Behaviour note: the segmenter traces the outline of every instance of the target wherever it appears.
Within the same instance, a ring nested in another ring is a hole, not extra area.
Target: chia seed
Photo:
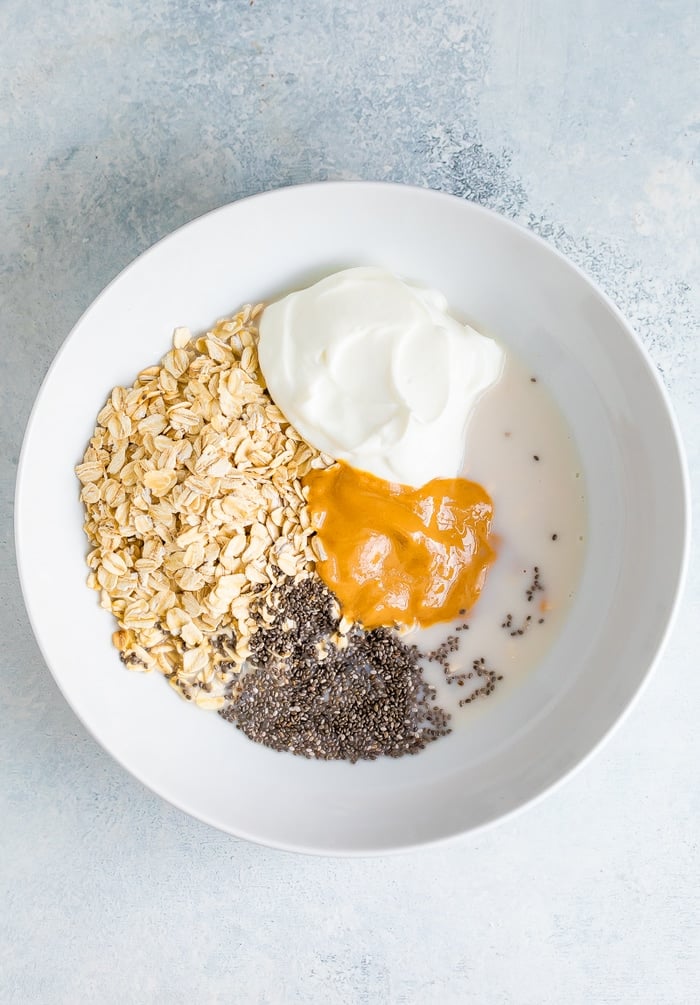
[[[311,578],[278,587],[272,599],[278,615],[270,626],[261,621],[250,642],[250,668],[243,676],[229,704],[219,713],[251,739],[269,747],[319,759],[373,760],[380,756],[398,757],[419,752],[430,742],[449,733],[449,715],[435,703],[436,691],[423,679],[418,648],[403,643],[390,629],[378,628],[366,631],[356,624],[348,631],[346,648],[335,646],[340,617],[336,599],[318,578]],[[449,645],[459,644],[455,635]]]
[[[211,642],[211,646],[217,653],[223,657],[230,657],[235,653],[237,638],[235,631],[231,630],[227,633],[223,633],[215,637]]]
[[[461,708],[482,696],[486,697],[495,691],[496,682],[503,679],[502,675],[497,674],[497,672],[487,667],[484,658],[474,659],[472,666],[474,674],[484,682],[468,696],[460,700],[459,704]]]
[[[135,652],[122,652],[119,653],[119,660],[126,666],[139,666],[147,669],[147,665],[144,660],[139,657]]]
[[[468,672],[459,672],[452,669],[449,660],[449,655],[460,650],[461,639],[455,636],[449,636],[436,649],[426,655],[427,661],[436,663],[442,668],[447,685],[451,685],[456,683],[458,687],[464,687],[466,681],[474,678],[475,674],[479,677],[488,676],[488,683],[475,689],[466,697],[459,701],[459,708],[481,697],[490,695],[495,689],[496,680],[503,680],[503,675],[497,675],[496,672],[485,668],[485,661],[483,657],[473,661],[472,670]],[[512,623],[512,615],[507,615],[507,619]],[[466,622],[460,627],[468,629]],[[459,631],[459,627],[455,630]]]
[[[533,577],[531,582],[526,591],[526,597],[528,602],[532,601],[536,592],[543,591],[545,589],[540,579],[539,567],[535,566],[533,570]]]

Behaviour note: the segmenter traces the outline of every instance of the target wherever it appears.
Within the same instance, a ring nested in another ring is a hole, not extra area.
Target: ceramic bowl
[[[231,834],[283,849],[332,854],[384,853],[450,839],[509,815],[554,787],[592,752],[626,712],[660,652],[677,602],[687,553],[688,487],[677,428],[657,373],[624,318],[590,280],[546,243],[498,215],[454,197],[409,187],[367,183],[330,183],[277,190],[223,207],[178,230],[134,261],[96,299],[63,345],[46,378],[29,421],[21,458],[16,504],[16,542],[23,590],[34,633],[59,687],[83,724],[119,763],[160,796],[194,816]],[[162,357],[178,324],[202,330],[243,303],[269,299],[342,267],[376,264],[443,291],[454,309],[503,341],[544,379],[571,426],[580,452],[588,498],[589,536],[582,581],[565,626],[545,660],[501,701],[492,701],[471,727],[456,730],[415,757],[353,764],[309,761],[255,745],[219,717],[188,706],[157,676],[126,673],[111,645],[112,620],[86,586],[85,543],[74,465],[79,461],[109,389]]]

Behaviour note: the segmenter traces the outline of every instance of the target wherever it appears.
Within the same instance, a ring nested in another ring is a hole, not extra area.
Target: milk
[[[448,685],[442,668],[427,662],[424,677],[437,688],[437,702],[453,715],[453,726],[468,722],[471,717],[508,690],[519,685],[542,658],[558,634],[580,581],[586,534],[586,505],[580,460],[566,422],[544,383],[508,352],[501,380],[481,398],[467,427],[463,476],[482,484],[494,500],[493,532],[497,540],[498,555],[491,568],[479,601],[462,620],[410,633],[405,639],[427,653],[451,634],[460,638],[459,651],[451,655],[450,664],[456,672],[472,670],[472,662],[483,657],[488,667],[503,675],[494,694],[459,707],[459,701],[483,682],[475,676],[460,686],[455,682]],[[528,603],[526,594],[537,566],[542,587]],[[501,627],[511,615],[511,627]],[[466,622],[469,630],[454,630]]]

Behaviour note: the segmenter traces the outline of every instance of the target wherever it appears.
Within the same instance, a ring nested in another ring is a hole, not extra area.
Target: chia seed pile
[[[436,691],[424,681],[419,661],[423,656],[416,647],[407,645],[392,631],[381,627],[367,632],[355,624],[343,638],[338,635],[340,619],[336,600],[320,579],[313,577],[278,588],[275,599],[278,614],[270,626],[262,622],[251,640],[250,666],[231,696],[231,702],[219,713],[251,739],[273,748],[316,759],[372,760],[381,755],[396,757],[417,753],[429,743],[449,733],[449,715],[435,703]]]
[[[504,676],[487,665],[485,657],[476,657],[465,671],[456,670],[452,659],[470,625],[464,620],[432,651],[422,652],[414,645],[408,645],[390,628],[377,628],[367,632],[357,623],[341,634],[341,612],[335,596],[316,575],[297,581],[290,580],[276,588],[266,609],[252,610],[258,627],[250,639],[250,657],[228,695],[227,705],[218,713],[252,740],[270,748],[320,760],[373,760],[380,756],[399,757],[420,752],[431,742],[450,733],[450,714],[436,702],[437,690],[424,677],[422,664],[440,667],[446,684],[465,689],[457,703],[460,708],[492,694]],[[523,636],[535,624],[545,620],[526,615],[519,627],[509,612],[500,626],[512,637]],[[528,604],[544,589],[537,566],[524,593]],[[222,655],[235,649],[236,638],[221,637],[217,642],[225,646]],[[270,624],[270,607],[275,613]]]

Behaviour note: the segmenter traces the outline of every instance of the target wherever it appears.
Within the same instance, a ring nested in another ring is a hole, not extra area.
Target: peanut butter
[[[481,485],[461,478],[435,479],[416,489],[386,481],[341,462],[325,470],[311,470],[303,480],[308,487],[311,518],[325,556],[317,565],[317,572],[338,599],[347,618],[360,621],[366,627],[416,624],[423,626],[454,619],[473,606],[479,596],[496,553],[489,538],[493,513],[493,502]]]

